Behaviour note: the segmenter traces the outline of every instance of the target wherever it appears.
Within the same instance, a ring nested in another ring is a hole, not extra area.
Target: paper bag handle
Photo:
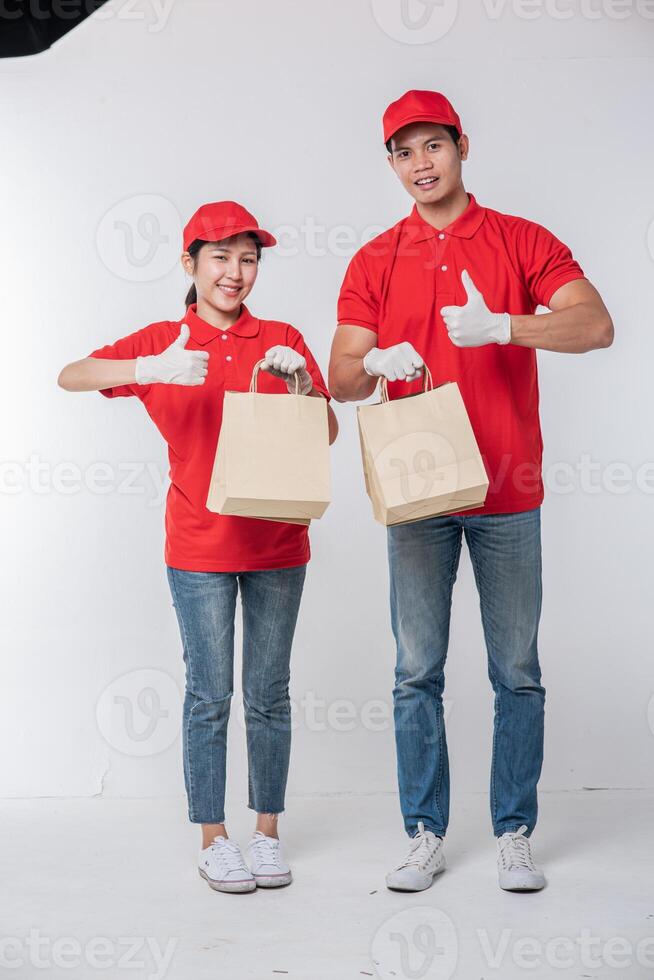
[[[431,373],[426,363],[423,363],[423,393],[433,389],[433,381]],[[381,402],[385,403],[389,401],[388,394],[388,380],[383,376],[380,380],[380,394]]]
[[[257,378],[262,365],[265,363],[265,358],[258,361],[254,366],[249,389],[250,393],[257,393]],[[299,372],[294,372],[295,382],[295,394],[300,395],[300,383]]]

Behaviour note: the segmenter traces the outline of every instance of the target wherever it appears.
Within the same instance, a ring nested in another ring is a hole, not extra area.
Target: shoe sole
[[[500,888],[507,891],[518,892],[534,892],[542,890],[545,886],[546,882],[544,880],[542,884],[530,884],[526,882],[522,883],[518,881],[511,883],[500,875],[499,880]]]
[[[292,874],[290,873],[274,876],[254,876],[256,885],[257,887],[266,888],[275,888],[288,886],[292,881]]]
[[[403,886],[390,885],[386,882],[386,887],[390,890],[401,892],[416,892],[428,889],[433,884],[435,877],[442,873],[447,868],[444,858],[441,864],[434,872],[430,881],[423,888],[401,887]]]
[[[198,871],[201,877],[206,881],[213,890],[228,893],[233,893],[238,894],[247,893],[255,891],[257,886],[255,881],[223,882],[212,879],[199,867]]]

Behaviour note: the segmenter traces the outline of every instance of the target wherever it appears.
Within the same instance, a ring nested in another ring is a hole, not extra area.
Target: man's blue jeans
[[[167,566],[167,574],[181,634],[186,672],[186,688],[183,713],[183,760],[189,819],[195,823],[216,824],[224,822],[227,740],[227,731],[233,687],[234,624],[237,598],[240,587],[243,616],[243,661],[242,684],[248,755],[248,807],[259,813],[279,813],[283,812],[291,745],[291,716],[289,692],[291,647],[307,568],[306,564],[287,568],[236,573],[184,571]]]
[[[545,693],[538,658],[537,637],[542,601],[540,507],[528,511],[508,514],[443,516],[388,528],[391,620],[398,651],[393,694],[400,804],[407,833],[414,837],[418,821],[439,836],[445,836],[449,818],[449,766],[443,710],[444,669],[448,646],[452,594],[464,535],[470,552],[478,592],[488,658],[488,673],[495,695],[490,797],[492,825],[496,836],[526,824],[529,837],[537,820],[537,785],[542,766]]]

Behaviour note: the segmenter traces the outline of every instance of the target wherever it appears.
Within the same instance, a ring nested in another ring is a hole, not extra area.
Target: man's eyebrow
[[[429,143],[442,141],[444,138],[443,136],[436,134],[423,141],[423,145],[428,145]],[[408,146],[395,146],[393,152],[399,152],[403,150],[408,150],[412,148]]]

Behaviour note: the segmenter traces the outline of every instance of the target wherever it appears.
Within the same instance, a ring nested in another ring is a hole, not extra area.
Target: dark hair
[[[460,134],[455,126],[450,125],[438,124],[443,126],[443,127],[448,133],[456,146],[460,138]],[[388,153],[392,155],[392,136],[386,144],[386,148]]]
[[[198,254],[202,247],[207,244],[216,244],[214,243],[209,243],[203,240],[197,239],[188,247],[188,252],[195,262]],[[194,282],[190,288],[185,300],[186,310],[190,306],[197,303],[197,290]],[[256,246],[257,262],[261,261],[262,251],[262,247],[259,239],[256,234],[252,232],[248,232],[249,237],[254,241]]]

